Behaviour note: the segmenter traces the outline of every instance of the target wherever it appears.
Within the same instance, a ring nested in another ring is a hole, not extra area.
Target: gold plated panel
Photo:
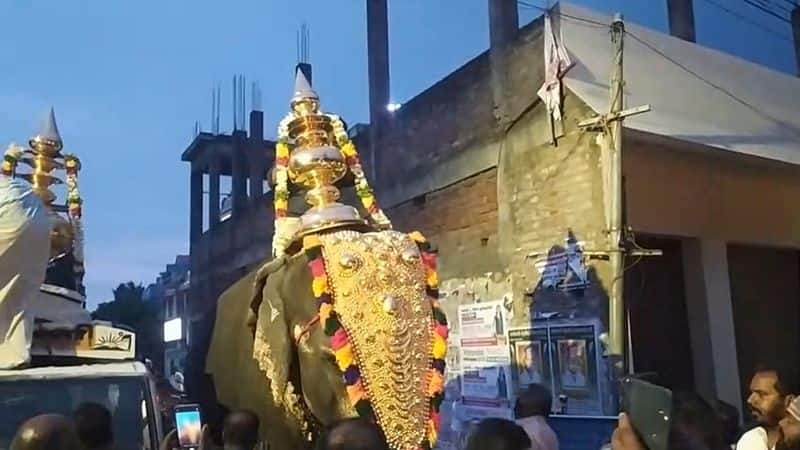
[[[347,332],[361,375],[361,381],[367,393],[373,409],[391,448],[398,450],[419,449],[426,435],[430,403],[426,393],[431,363],[432,327],[432,310],[425,291],[425,271],[417,246],[407,235],[393,231],[366,233],[340,231],[320,236],[330,288],[333,294],[335,310],[341,323]]]

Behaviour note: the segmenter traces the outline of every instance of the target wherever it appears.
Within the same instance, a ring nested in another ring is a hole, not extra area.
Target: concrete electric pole
[[[611,25],[611,34],[614,47],[614,63],[610,89],[610,108],[609,113],[578,123],[582,128],[601,132],[605,138],[603,151],[610,152],[609,158],[602,158],[609,163],[603,168],[608,172],[607,199],[607,210],[608,256],[612,271],[612,279],[609,291],[609,332],[605,339],[606,355],[614,359],[615,375],[619,378],[624,372],[626,316],[623,298],[624,284],[625,258],[626,254],[638,256],[652,256],[661,255],[659,250],[627,250],[627,239],[624,232],[623,207],[622,153],[623,149],[622,122],[626,117],[650,111],[650,106],[646,105],[624,110],[624,91],[623,62],[625,29],[622,14],[616,14]]]

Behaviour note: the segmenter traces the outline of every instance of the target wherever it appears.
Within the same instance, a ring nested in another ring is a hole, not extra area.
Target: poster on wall
[[[553,357],[555,378],[554,385],[556,392],[565,395],[568,399],[566,409],[569,414],[600,414],[602,410],[599,381],[599,358],[597,346],[596,327],[592,325],[553,325],[550,330],[550,336],[554,351]]]
[[[459,306],[461,366],[461,394],[465,404],[478,404],[485,407],[509,408],[513,397],[511,363],[508,341],[505,312],[503,301],[494,301]]]
[[[460,335],[456,334],[450,334],[448,341],[448,345],[446,359],[445,382],[445,400],[449,400],[454,401],[460,399],[461,395],[461,382],[460,380],[462,371],[461,364]]]
[[[541,384],[551,388],[551,359],[546,329],[542,327],[511,328],[508,333],[513,365],[513,380],[514,392],[518,392],[533,384]]]

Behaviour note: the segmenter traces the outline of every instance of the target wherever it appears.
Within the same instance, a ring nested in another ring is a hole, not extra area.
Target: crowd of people
[[[750,384],[747,402],[755,424],[741,430],[738,409],[721,401],[709,402],[693,393],[673,393],[667,449],[675,450],[800,450],[800,388],[795,377],[774,367],[762,367],[755,371]],[[558,437],[547,421],[552,408],[552,399],[549,389],[535,383],[518,395],[515,411],[517,421],[493,418],[485,419],[478,423],[469,435],[464,450],[559,450]],[[56,414],[44,414],[31,418],[20,426],[11,445],[11,450],[111,450],[115,448],[111,412],[100,404],[86,403],[77,408],[70,417]],[[327,428],[317,440],[315,450],[388,450],[380,427],[370,419],[354,418],[340,421]],[[260,440],[260,423],[257,415],[250,411],[234,411],[226,416],[223,426],[221,447],[214,443],[207,427],[203,427],[198,450],[256,450],[265,446]],[[614,450],[647,450],[629,416],[622,412],[607,448]],[[160,450],[180,449],[177,430],[173,430],[161,441]]]

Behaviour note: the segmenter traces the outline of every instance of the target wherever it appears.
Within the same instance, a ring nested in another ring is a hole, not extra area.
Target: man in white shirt
[[[764,367],[757,370],[750,383],[750,394],[747,403],[758,426],[747,432],[742,436],[736,446],[736,450],[773,450],[781,435],[779,423],[787,415],[786,410],[794,398],[795,389],[791,383],[795,382],[794,377],[777,368],[771,367]]]

